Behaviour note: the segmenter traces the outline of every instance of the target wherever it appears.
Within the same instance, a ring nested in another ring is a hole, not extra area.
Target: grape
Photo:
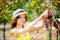
[[[44,25],[46,29],[49,27],[48,23],[48,19],[45,19],[45,25]]]

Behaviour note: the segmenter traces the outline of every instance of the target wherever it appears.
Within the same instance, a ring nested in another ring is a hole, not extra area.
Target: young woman
[[[27,18],[26,14],[27,14],[23,9],[19,9],[17,10],[13,13],[12,20],[12,30],[10,31],[16,30],[16,31],[20,29],[24,28],[24,25],[27,20]],[[25,32],[21,34],[11,33],[11,40],[31,40],[30,37],[29,32]]]
[[[44,27],[44,20],[47,16],[48,18],[47,11],[49,10],[47,10],[42,14],[35,20],[33,21],[28,25],[26,25],[28,26],[24,28],[24,25],[27,20],[27,18],[26,14],[27,14],[23,9],[19,9],[17,10],[13,13],[12,20],[12,28],[14,28],[10,31],[11,35],[11,40],[31,40],[29,33],[31,31],[39,30]],[[35,25],[39,22],[40,20],[40,24],[39,25]],[[42,23],[41,21],[42,19]],[[41,38],[42,38],[42,37],[41,36]]]
[[[10,31],[11,35],[11,40],[31,40],[29,33],[29,31],[33,31],[38,30],[41,28],[42,28],[43,24],[42,22],[42,25],[35,26],[36,24],[36,22],[37,24],[39,20],[44,19],[44,17],[43,16],[47,13],[42,14],[42,15],[32,22],[25,28],[24,29],[24,25],[27,20],[27,18],[26,14],[27,14],[23,9],[19,9],[17,10],[13,13],[12,20],[12,28],[14,28]],[[21,31],[21,35],[20,33]],[[18,33],[18,31],[19,31],[19,32]]]

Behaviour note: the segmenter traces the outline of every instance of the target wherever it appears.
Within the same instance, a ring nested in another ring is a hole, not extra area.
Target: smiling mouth
[[[25,22],[20,22],[23,23]]]

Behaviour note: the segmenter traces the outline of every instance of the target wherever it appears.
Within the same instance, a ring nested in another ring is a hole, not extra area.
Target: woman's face
[[[24,24],[26,21],[26,15],[24,14],[19,15],[19,18],[17,20],[17,24],[21,25],[25,25]]]

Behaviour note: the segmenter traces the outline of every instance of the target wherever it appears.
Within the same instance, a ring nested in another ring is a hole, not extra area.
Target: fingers
[[[47,10],[42,13],[44,14],[39,15],[44,18],[48,17],[47,13],[48,15],[48,10]]]

